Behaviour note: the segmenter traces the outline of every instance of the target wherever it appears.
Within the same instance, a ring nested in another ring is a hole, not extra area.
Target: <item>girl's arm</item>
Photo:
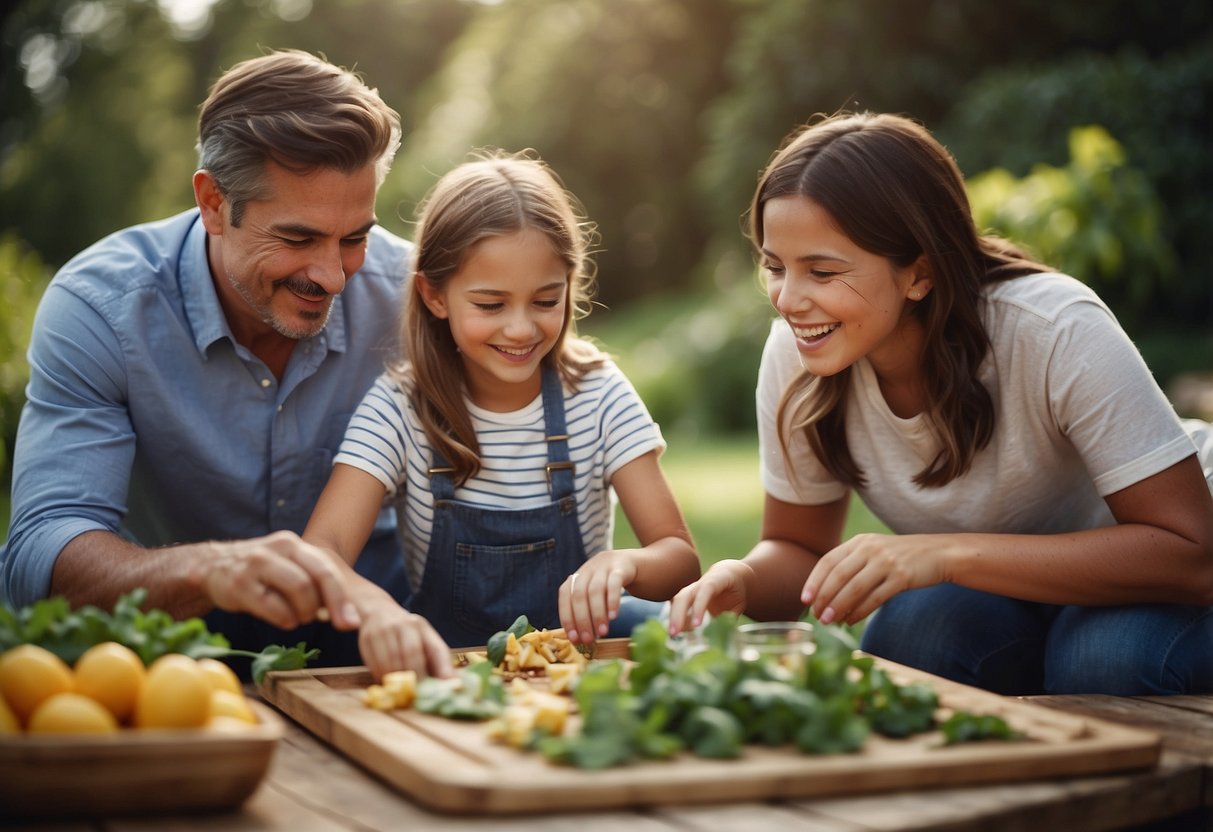
[[[716,614],[726,611],[744,613],[758,620],[796,620],[802,614],[804,606],[799,597],[799,591],[822,553],[832,550],[840,541],[850,501],[849,494],[831,503],[820,505],[800,505],[784,502],[768,494],[765,498],[761,539],[743,560],[723,560],[713,565],[701,579],[681,590],[671,602],[670,631],[673,635],[702,623],[705,612]]]
[[[347,597],[351,600],[360,617],[359,651],[375,680],[394,670],[412,670],[423,675],[448,676],[451,672],[451,661],[448,647],[426,619],[403,609],[387,591],[355,572],[352,568],[372,532],[387,489],[379,480],[365,471],[337,462],[304,531],[303,540],[334,553],[340,559]]]
[[[970,534],[860,535],[825,555],[804,584],[804,596],[822,622],[860,620],[898,592],[947,581],[983,591],[1034,601],[1057,604],[1106,605],[1156,602],[1213,605],[1213,499],[1196,457],[1190,457],[1105,499],[1117,522],[1114,526],[1055,535]]]
[[[303,534],[304,540],[338,554],[345,563],[353,565],[372,534],[383,500],[387,492],[383,484],[369,473],[342,463],[336,463],[329,480],[319,498]]]
[[[658,453],[655,449],[631,461],[616,472],[611,482],[626,516],[640,544],[641,548],[604,551],[592,557],[561,585],[559,600],[561,620],[571,641],[589,642],[605,634],[619,607],[621,593],[624,588],[637,597],[655,600],[666,599],[700,575],[700,565],[691,535],[658,461]]]

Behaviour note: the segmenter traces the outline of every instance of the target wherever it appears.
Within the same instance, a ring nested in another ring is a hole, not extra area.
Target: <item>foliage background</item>
[[[406,141],[378,203],[383,225],[409,236],[413,206],[431,183],[475,147],[534,148],[558,170],[600,227],[600,306],[582,326],[617,354],[675,446],[713,452],[715,435],[752,436],[756,359],[771,317],[739,227],[756,176],[785,134],[817,113],[860,108],[906,113],[923,121],[951,148],[970,180],[975,210],[983,224],[1021,240],[1097,289],[1109,301],[1164,384],[1184,370],[1213,368],[1213,239],[1208,231],[1213,211],[1213,5],[1203,0],[1074,4],[1043,0],[327,0],[17,0],[0,11],[0,458],[7,492],[11,448],[25,380],[24,350],[37,299],[54,268],[105,233],[190,207],[196,108],[219,71],[266,48],[301,47],[358,69],[404,117]]]

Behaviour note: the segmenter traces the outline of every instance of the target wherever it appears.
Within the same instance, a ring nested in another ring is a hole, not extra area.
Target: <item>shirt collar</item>
[[[194,335],[194,341],[199,352],[205,355],[210,346],[225,338],[235,343],[216,291],[207,253],[208,235],[199,215],[189,231],[184,242],[180,260],[179,277],[185,311]],[[323,331],[300,343],[312,343],[333,352],[344,352],[346,348],[346,325],[343,294],[334,298],[329,319]]]

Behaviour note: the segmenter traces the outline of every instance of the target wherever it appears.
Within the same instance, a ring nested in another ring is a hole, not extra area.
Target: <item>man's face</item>
[[[364,261],[369,232],[373,226],[377,179],[373,163],[351,174],[325,168],[301,176],[271,162],[267,164],[262,198],[248,201],[239,228],[230,223],[230,202],[216,195],[208,211],[204,188],[199,191],[204,220],[211,237],[208,250],[217,291],[236,340],[246,344],[273,333],[296,341],[316,334],[325,327],[333,300]]]

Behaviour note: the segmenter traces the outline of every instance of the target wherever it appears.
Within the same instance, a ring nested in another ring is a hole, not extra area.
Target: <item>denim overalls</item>
[[[542,370],[542,388],[548,459],[544,468],[553,502],[544,507],[514,511],[482,508],[455,500],[451,468],[436,451],[429,472],[434,504],[433,526],[421,586],[408,604],[409,610],[425,616],[451,647],[483,645],[494,632],[506,629],[524,612],[535,628],[559,628],[558,591],[562,582],[586,561],[574,491],[574,467],[569,457],[562,386],[558,371],[544,363]]]

